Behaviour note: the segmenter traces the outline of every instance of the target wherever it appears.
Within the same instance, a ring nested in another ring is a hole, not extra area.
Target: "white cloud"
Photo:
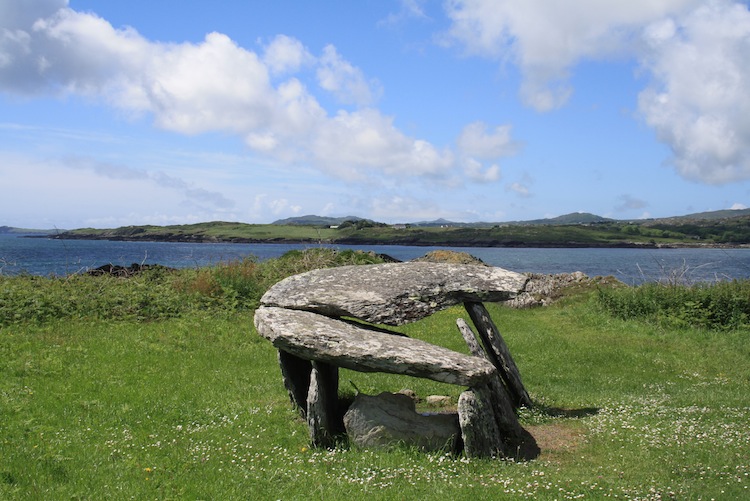
[[[373,109],[367,109],[354,112],[340,111],[336,116],[322,124],[320,129],[316,132],[312,149],[315,157],[321,167],[338,176],[348,179],[364,179],[374,171],[384,172],[391,175],[434,176],[445,176],[453,167],[453,155],[448,151],[439,151],[429,143],[406,136],[393,126],[392,119]]]
[[[750,86],[750,13],[745,5],[720,0],[707,3],[683,17],[665,20],[650,26],[645,30],[646,54],[643,64],[653,75],[651,83],[639,96],[639,109],[646,122],[654,128],[659,139],[670,146],[674,154],[673,163],[678,172],[688,179],[715,184],[721,184],[750,178],[750,95],[747,91]]]
[[[397,195],[384,195],[382,196],[374,197],[368,200],[369,211],[374,219],[378,221],[405,223],[403,222],[415,222],[423,220],[433,220],[438,218],[447,216],[444,210],[439,204],[432,200],[424,200],[409,196]]]
[[[449,43],[458,43],[470,54],[479,55],[517,64],[521,68],[524,78],[520,93],[526,103],[541,111],[546,111],[565,104],[573,91],[568,80],[571,68],[581,60],[598,60],[629,52],[633,34],[645,23],[658,19],[668,13],[679,12],[701,0],[647,0],[624,2],[603,2],[599,0],[579,0],[573,3],[554,0],[450,0],[446,5],[446,10],[453,23],[446,37]]]
[[[486,124],[479,122],[475,122],[465,126],[457,140],[457,144],[460,151],[465,155],[482,159],[496,159],[515,154],[519,147],[518,143],[511,139],[511,125],[506,125],[498,126],[492,131],[488,132]]]
[[[324,89],[334,94],[338,100],[345,104],[356,104],[362,106],[370,105],[379,97],[380,91],[377,82],[368,82],[362,71],[341,57],[333,45],[328,45],[324,48],[317,71],[318,84]]]
[[[527,198],[532,196],[529,188],[527,185],[516,182],[506,185],[506,190],[513,192],[522,197]]]
[[[500,158],[514,155],[520,147],[518,143],[511,138],[511,125],[498,126],[489,132],[486,123],[480,122],[474,122],[464,127],[457,140],[457,150],[463,158],[464,174],[468,179],[477,182],[494,182],[500,179],[501,175],[500,168],[497,164],[490,162]],[[489,166],[484,162],[490,161]]]
[[[277,35],[265,48],[263,59],[264,63],[273,74],[279,74],[297,71],[304,66],[309,65],[314,63],[315,59],[299,40],[285,35]]]
[[[372,104],[378,97],[380,87],[344,58],[333,45],[326,46],[319,58],[312,56],[299,40],[280,34],[264,47],[262,55],[242,47],[222,33],[210,33],[199,43],[162,43],[149,41],[131,28],[115,29],[109,22],[93,14],[74,11],[61,2],[33,2],[27,10],[0,18],[0,90],[11,93],[56,95],[79,94],[104,101],[128,113],[152,115],[156,126],[183,134],[197,134],[209,131],[228,132],[240,136],[253,151],[290,163],[313,165],[323,171],[349,180],[378,179],[384,174],[390,177],[454,178],[463,167],[451,149],[439,147],[421,139],[408,136],[393,125],[393,119],[372,108],[326,111],[303,81],[308,81],[297,72],[315,71],[320,87],[345,103],[361,106]],[[489,143],[503,141],[502,127],[474,139]],[[491,165],[479,178],[485,180],[496,175]],[[19,3],[0,2],[5,7]]]
[[[277,216],[281,214],[285,214],[290,213],[294,215],[299,214],[302,209],[302,206],[290,204],[289,200],[285,198],[281,198],[272,200],[267,204],[273,214]]]
[[[639,94],[639,110],[647,124],[655,129],[658,139],[670,147],[673,153],[672,164],[683,177],[712,185],[750,179],[750,94],[746,93],[750,85],[750,14],[747,4],[732,0],[645,0],[625,2],[533,0],[451,0],[445,6],[452,23],[445,40],[460,45],[468,53],[518,65],[524,78],[519,93],[527,104],[540,111],[547,111],[565,104],[573,93],[569,78],[576,65],[583,61],[604,61],[614,58],[634,58],[651,78],[648,87]]]
[[[484,167],[482,163],[472,158],[466,158],[464,166],[464,173],[469,179],[478,182],[494,182],[500,179],[501,175],[499,165],[493,164],[488,167]]]

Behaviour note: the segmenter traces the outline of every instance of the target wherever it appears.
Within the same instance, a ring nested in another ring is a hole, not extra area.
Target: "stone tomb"
[[[268,290],[256,312],[254,322],[259,334],[272,342],[278,350],[283,380],[292,401],[307,420],[313,447],[332,447],[336,437],[344,433],[344,412],[338,398],[338,367],[367,372],[385,372],[426,378],[467,387],[458,401],[458,420],[464,453],[470,457],[503,457],[521,459],[535,457],[539,450],[532,436],[520,426],[515,411],[522,406],[532,405],[509,351],[482,302],[511,300],[523,291],[528,279],[525,275],[494,267],[466,264],[409,262],[342,267],[316,270],[284,279]],[[457,319],[457,327],[469,347],[470,356],[369,324],[400,325],[422,319],[442,309],[464,303],[477,333],[462,319]]]

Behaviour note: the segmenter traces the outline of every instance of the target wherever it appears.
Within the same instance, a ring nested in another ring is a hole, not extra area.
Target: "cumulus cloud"
[[[465,126],[457,140],[457,151],[463,157],[464,173],[469,179],[479,182],[492,182],[500,179],[500,168],[495,162],[501,158],[516,154],[521,145],[511,138],[511,125],[498,126],[488,131],[488,126],[482,122],[475,122]]]
[[[484,159],[496,159],[515,154],[520,145],[511,138],[511,125],[498,126],[492,131],[487,132],[487,125],[482,122],[475,122],[466,126],[458,137],[457,144],[460,151],[469,156]]]
[[[0,91],[29,95],[54,95],[77,94],[99,99],[128,113],[149,114],[158,127],[185,134],[221,131],[239,135],[252,150],[269,157],[311,165],[327,173],[353,180],[390,176],[407,177],[452,178],[462,167],[453,151],[407,135],[394,126],[392,118],[371,107],[380,94],[380,86],[342,56],[333,45],[326,46],[320,56],[313,56],[299,40],[281,34],[266,44],[260,54],[242,47],[222,33],[210,33],[199,43],[163,43],[150,41],[130,27],[118,29],[94,14],[74,11],[63,1],[39,0],[27,3],[0,1]],[[304,82],[303,71],[312,71],[321,89],[354,109],[327,111]],[[487,180],[494,175],[491,167],[482,177]]]
[[[299,40],[285,35],[277,35],[265,48],[263,57],[263,61],[273,74],[294,73],[304,66],[313,64],[315,59],[313,55],[309,52]]]
[[[392,118],[385,116],[373,109],[366,109],[354,112],[340,111],[334,118],[323,123],[315,137],[312,149],[316,159],[326,168],[331,169],[332,173],[350,179],[366,178],[368,171],[376,170],[395,175],[405,172],[415,175],[432,176],[440,177],[447,174],[453,166],[453,156],[450,151],[438,149],[428,142],[411,138],[401,133],[392,123]]]
[[[681,11],[701,0],[663,0],[624,2],[602,2],[598,0],[580,0],[573,3],[553,0],[527,0],[523,2],[512,0],[450,0],[445,7],[452,24],[447,36],[448,42],[458,43],[470,54],[479,55],[517,64],[525,77],[520,93],[528,104],[541,111],[546,111],[563,105],[573,92],[568,80],[571,68],[581,60],[594,60],[629,53],[633,34],[646,23],[656,20],[668,13]]]
[[[651,84],[639,95],[639,109],[647,123],[654,128],[659,139],[669,145],[674,153],[673,165],[685,178],[715,184],[720,184],[750,178],[750,96],[747,91],[750,86],[750,13],[745,5],[714,0],[682,17],[666,19],[648,26],[645,31],[646,50],[643,64],[652,74]]]
[[[445,7],[452,24],[443,41],[459,45],[466,53],[517,65],[523,77],[519,94],[526,104],[540,111],[548,111],[564,105],[574,92],[569,79],[576,65],[583,61],[604,61],[616,58],[632,58],[638,62],[649,82],[638,98],[639,114],[673,152],[672,164],[682,176],[699,182],[721,184],[750,178],[750,97],[746,91],[750,86],[750,15],[747,4],[733,0],[659,0],[624,2],[605,2],[590,0],[564,3],[553,0],[450,0]]]
[[[493,164],[487,167],[473,158],[469,158],[465,160],[464,167],[464,174],[470,179],[477,182],[493,182],[499,180],[501,176],[500,168],[497,164]]]
[[[327,45],[323,51],[317,71],[317,76],[320,86],[333,94],[344,104],[355,104],[363,106],[372,104],[380,93],[377,82],[368,82],[361,70],[342,58],[333,45]]]

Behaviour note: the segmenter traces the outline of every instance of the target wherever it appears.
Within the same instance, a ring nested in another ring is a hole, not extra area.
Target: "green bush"
[[[750,280],[686,285],[648,283],[636,287],[599,289],[596,298],[598,305],[610,314],[621,319],[639,319],[675,327],[689,327],[724,330],[750,327]]]

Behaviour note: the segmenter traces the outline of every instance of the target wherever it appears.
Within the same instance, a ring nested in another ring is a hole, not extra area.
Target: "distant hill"
[[[729,209],[725,210],[711,211],[664,218],[650,219],[643,222],[647,224],[683,224],[693,222],[710,222],[750,216],[750,209]]]
[[[454,226],[463,226],[472,225],[472,223],[458,223],[454,222],[441,218],[436,220],[430,221],[424,221],[409,223],[413,226],[422,227],[431,227]]]
[[[312,215],[305,215],[307,216],[292,217],[275,221],[270,224],[277,225],[293,225],[316,226],[333,226],[338,225],[346,221],[357,221],[365,219],[355,216],[335,217],[331,217]]]
[[[512,223],[505,223],[508,224],[543,225],[559,225],[582,224],[590,224],[610,222],[615,222],[615,219],[607,218],[590,213],[580,212],[575,212],[555,217],[532,220],[520,221],[516,221]]]
[[[550,218],[497,222],[476,222],[472,223],[456,222],[441,218],[430,221],[407,222],[406,224],[416,227],[447,227],[486,228],[498,225],[582,225],[605,223],[627,223],[651,225],[656,224],[684,224],[688,222],[708,222],[741,217],[750,216],[750,209],[742,209],[738,210],[725,210],[705,212],[673,217],[639,220],[621,220],[603,217],[595,214],[584,212],[576,212]],[[371,220],[355,216],[337,217],[331,217],[312,215],[294,217],[273,221],[273,225],[335,226],[347,221]]]
[[[30,229],[20,228],[5,226],[0,226],[0,234],[37,234],[39,235],[52,234],[58,231],[54,229]]]

